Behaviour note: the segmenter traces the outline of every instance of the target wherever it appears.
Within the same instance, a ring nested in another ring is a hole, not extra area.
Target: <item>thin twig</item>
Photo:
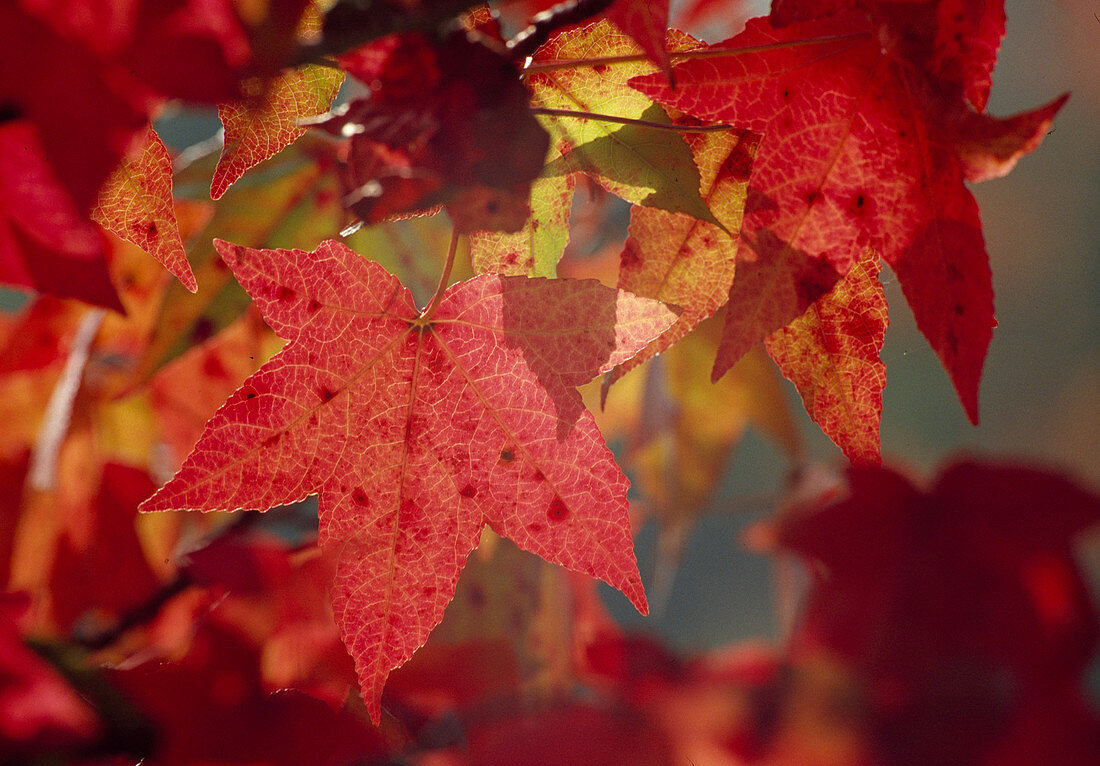
[[[691,60],[734,57],[741,55],[766,52],[772,50],[825,44],[866,38],[871,35],[867,31],[843,35],[738,48],[707,48],[688,51],[669,52],[671,63],[675,64]],[[650,60],[644,53],[626,55],[572,59],[560,59],[529,62],[522,73],[523,77],[538,73],[568,69],[640,62]]]
[[[630,125],[681,133],[703,133],[724,131],[732,129],[732,126],[725,124],[718,124],[699,126],[680,125],[673,123],[663,123],[644,120],[583,111],[537,107],[532,107],[531,112],[537,115],[567,117]]]

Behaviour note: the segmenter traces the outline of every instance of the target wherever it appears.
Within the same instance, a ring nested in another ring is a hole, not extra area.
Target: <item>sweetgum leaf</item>
[[[837,3],[827,4],[834,15],[818,19],[805,3],[786,4],[794,21],[778,27],[766,19],[753,19],[742,34],[711,48],[714,57],[684,62],[673,69],[679,86],[673,91],[658,74],[636,78],[630,83],[644,94],[701,119],[725,121],[766,134],[754,167],[748,214],[744,220],[741,256],[776,272],[777,281],[796,282],[820,261],[844,275],[865,247],[874,247],[896,272],[919,327],[943,362],[970,420],[977,421],[979,379],[994,324],[990,273],[976,203],[962,181],[1006,173],[1018,157],[1036,147],[1065,98],[1005,121],[977,113],[966,99],[983,102],[980,72],[988,69],[997,19],[979,14],[961,33],[955,21],[934,15],[939,3]],[[771,309],[771,322],[738,320],[715,367],[718,376],[745,350],[804,311],[793,302],[783,310]],[[950,57],[931,58],[926,52],[958,33],[957,45],[980,47],[965,73],[949,68]],[[791,259],[799,251],[808,259]]]
[[[783,372],[798,388],[809,415],[844,452],[852,463],[879,463],[879,429],[886,370],[879,357],[888,323],[885,295],[878,278],[880,266],[877,254],[869,249],[860,260],[830,292],[816,301],[803,315],[771,335],[766,341],[767,350]]]
[[[225,128],[225,146],[211,182],[210,194],[213,199],[220,199],[227,189],[248,170],[292,143],[306,132],[298,123],[303,119],[321,114],[329,108],[344,79],[343,73],[331,66],[307,65],[298,69],[286,71],[270,81],[256,84],[258,91],[254,97],[243,101],[226,103],[219,106],[219,115]]]
[[[674,131],[567,116],[548,116],[542,118],[561,157],[544,168],[543,175],[558,175],[585,171],[609,191],[630,202],[684,214],[717,224],[717,220],[699,193],[699,173],[685,140]],[[611,56],[636,56],[641,52],[637,45],[605,21],[572,32],[557,35],[540,48],[527,81],[532,93],[532,106],[577,111],[672,125],[672,121],[658,104],[627,87],[628,79],[655,71],[651,63],[634,60],[605,64],[539,69],[539,64],[551,65],[556,61]],[[677,49],[698,45],[689,39],[676,39]]]
[[[345,203],[365,222],[373,224],[404,213],[425,211],[442,203],[461,232],[486,230],[517,232],[527,219],[530,184],[539,174],[550,139],[530,112],[528,93],[519,80],[515,65],[498,47],[470,32],[458,29],[439,41],[417,32],[387,37],[341,58],[346,69],[371,89],[370,96],[347,104],[313,123],[334,135],[350,137],[348,153],[349,192]]]
[[[246,381],[213,418],[178,474],[143,506],[143,510],[267,508],[319,494],[320,542],[339,557],[332,593],[341,634],[352,655],[372,718],[379,721],[381,689],[390,671],[408,659],[442,617],[464,563],[487,523],[528,551],[621,588],[643,613],[647,606],[632,550],[626,500],[627,484],[574,388],[628,358],[671,324],[676,314],[661,304],[591,282],[483,276],[447,289],[430,321],[421,319],[406,288],[379,266],[335,242],[323,242],[315,252],[255,250],[218,241],[219,251],[259,306],[271,328],[289,341],[285,349]]]
[[[172,204],[172,164],[166,148],[155,131],[150,126],[136,152],[115,170],[100,190],[96,205],[91,214],[92,219],[120,237],[136,245],[154,257],[192,293],[197,290],[197,283],[186,256]]]
[[[134,377],[138,381],[148,378],[154,372],[229,325],[246,310],[250,300],[219,259],[212,243],[215,238],[230,239],[256,247],[313,247],[327,237],[336,236],[348,221],[340,203],[341,188],[333,172],[336,162],[332,142],[317,136],[305,136],[286,150],[266,161],[229,189],[188,250],[200,289],[193,295],[174,283],[165,297],[152,337]],[[201,200],[207,197],[207,182],[216,158],[212,153],[183,168],[175,179],[175,192],[180,198]]]

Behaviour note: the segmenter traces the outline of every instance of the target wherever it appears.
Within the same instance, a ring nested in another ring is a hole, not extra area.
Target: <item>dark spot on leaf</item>
[[[293,299],[296,297],[296,293],[290,288],[286,286],[280,286],[277,291],[277,298],[281,301],[288,301]]]
[[[538,523],[530,523],[527,528],[531,533],[537,534],[541,532],[543,528],[543,525]]]
[[[601,74],[608,70],[608,64],[597,64],[593,66],[593,71],[599,74]]]
[[[790,93],[789,89],[784,89],[783,94],[783,98],[785,99],[789,99],[790,97]]]
[[[621,268],[626,269],[630,269],[639,265],[641,261],[640,249],[640,245],[634,237],[628,237],[624,244],[624,248],[620,257]]]
[[[813,205],[818,198],[818,193],[816,190],[812,190],[807,193],[806,197],[806,201],[807,205]]]
[[[862,194],[857,196],[856,201],[856,208],[862,208],[865,201]]]
[[[806,264],[805,269],[795,280],[794,288],[797,297],[799,310],[803,311],[833,288],[837,279],[837,273],[828,262],[822,259],[816,259]]]
[[[535,481],[544,481],[545,477],[544,473],[540,470],[536,470],[533,477]]]
[[[255,398],[258,396],[258,392],[254,388],[249,387],[241,389],[241,392],[246,400],[250,400]]]
[[[569,510],[559,496],[555,495],[554,499],[551,502],[547,511],[547,517],[552,522],[560,522],[566,520],[570,514]]]
[[[155,236],[158,231],[158,227],[154,221],[149,221],[145,229],[146,236],[151,238]]]
[[[959,341],[955,331],[950,329],[946,331],[945,340],[945,344],[948,349],[950,358],[954,359],[958,357],[958,351]]]
[[[265,448],[273,445],[281,439],[285,432],[276,432],[270,436],[265,439],[262,444]]]
[[[731,151],[723,163],[717,178],[727,176],[738,181],[746,181],[750,175],[754,159],[756,144],[752,141],[741,139]]]
[[[318,394],[322,400],[326,402],[332,399],[335,395],[335,391],[324,386],[323,386],[318,389]]]
[[[318,301],[312,298],[307,305],[307,310],[312,313],[317,311],[321,308],[322,304]]]
[[[436,588],[432,586],[427,586],[423,588],[422,593],[423,597],[428,598],[432,597],[436,592]]]
[[[362,488],[356,488],[352,494],[352,500],[357,504],[363,506],[369,505],[369,501],[366,494]]]
[[[500,456],[500,460],[504,462],[508,463],[512,462],[515,458],[514,451],[508,448],[506,448],[501,451]]]
[[[961,316],[965,314],[966,310],[964,305],[960,303],[956,303],[953,308],[956,315]]]
[[[470,499],[475,497],[477,493],[476,488],[469,484],[468,484],[460,490],[460,495],[465,498]]]

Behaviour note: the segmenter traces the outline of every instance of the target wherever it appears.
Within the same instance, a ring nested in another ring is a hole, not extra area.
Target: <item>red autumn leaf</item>
[[[192,582],[225,592],[218,609],[218,624],[243,631],[261,646],[260,667],[263,684],[270,691],[291,687],[326,701],[335,709],[343,704],[356,681],[354,667],[340,639],[327,592],[336,564],[313,547],[294,551],[287,544],[267,536],[234,534],[221,536],[205,547],[188,554],[187,576]]]
[[[51,607],[57,624],[67,631],[83,616],[90,613],[96,620],[106,615],[116,616],[140,605],[156,591],[159,581],[148,564],[135,528],[138,503],[156,488],[147,474],[139,469],[114,463],[104,465],[98,492],[87,508],[82,508],[87,519],[83,529],[68,529],[59,540],[50,579]]]
[[[868,249],[862,258],[829,293],[816,301],[804,314],[766,339],[767,351],[800,392],[808,414],[843,451],[850,461],[877,463],[880,458],[879,433],[882,405],[882,392],[886,382],[886,368],[879,358],[888,325],[885,295],[878,278],[880,265],[877,253]]]
[[[101,187],[145,129],[152,112],[164,96],[210,101],[233,97],[250,52],[231,0],[141,0],[129,3],[95,0],[74,4],[42,0],[21,0],[0,6],[0,174],[0,207],[11,222],[0,220],[0,281],[122,310],[105,272],[103,241],[87,219]]]
[[[991,279],[976,204],[962,181],[1001,174],[1040,141],[1066,97],[1023,115],[1003,121],[973,111],[966,98],[984,103],[981,71],[987,71],[996,19],[981,15],[960,29],[955,20],[934,16],[939,3],[828,3],[829,12],[856,4],[860,8],[817,19],[795,2],[794,23],[776,27],[767,19],[751,20],[743,33],[711,48],[730,54],[682,63],[673,69],[679,86],[673,92],[659,75],[637,78],[630,83],[646,94],[701,119],[724,121],[766,134],[756,161],[743,232],[741,258],[761,260],[779,281],[795,281],[804,270],[788,262],[796,250],[846,273],[865,246],[875,247],[896,272],[920,328],[944,363],[969,417],[976,422],[979,378],[993,326]],[[742,312],[729,312],[728,349],[720,355],[715,374],[721,374],[743,351],[802,312],[791,307],[771,322],[744,321]],[[962,72],[953,71],[943,41],[957,34],[961,45],[977,51]]]
[[[1024,467],[994,467],[963,461],[943,471],[931,489],[923,493],[893,471],[869,468],[850,468],[848,496],[817,509],[793,513],[778,522],[776,537],[782,546],[802,554],[822,568],[793,644],[794,655],[811,656],[824,649],[849,663],[861,677],[877,720],[876,736],[893,763],[959,763],[1014,731],[1038,725],[1042,705],[1068,710],[1079,706],[1080,681],[1098,645],[1097,617],[1072,549],[1075,536],[1100,520],[1100,500],[1063,477]]]
[[[34,127],[24,119],[0,123],[0,282],[65,297],[72,297],[121,311],[122,306],[108,274],[104,257],[105,243],[101,231],[84,217],[57,179],[54,163],[46,164],[43,148]]]
[[[95,29],[90,14],[68,14],[31,2],[8,2],[0,6],[0,98],[6,118],[24,119],[35,131],[34,143],[41,156],[47,156],[57,181],[71,195],[73,206],[81,215],[92,207],[99,187],[123,156],[132,137],[144,127],[151,104],[146,92],[117,85],[114,79],[116,65],[102,60],[91,48],[71,42],[72,33],[64,27],[78,23],[71,15],[88,22],[89,27],[81,42],[93,41],[100,32],[106,41],[117,37],[107,3],[102,3],[105,14],[103,29]],[[80,141],[73,141],[72,126],[80,125]]]
[[[107,678],[131,699],[154,726],[157,735],[152,754],[141,762],[157,766],[189,766],[193,764],[266,764],[272,766],[297,766],[304,763],[343,766],[382,759],[386,751],[381,735],[351,710],[334,710],[321,701],[292,689],[270,694],[261,682],[259,654],[238,632],[208,622],[197,635],[187,655],[178,662],[140,665],[134,669],[109,671]]]
[[[98,732],[99,724],[93,711],[61,675],[22,641],[15,621],[28,603],[15,594],[0,594],[0,751],[9,761],[20,763],[39,758],[47,758],[55,752],[90,744]]]
[[[197,283],[187,260],[172,204],[172,164],[166,148],[153,128],[149,127],[139,148],[114,171],[100,190],[96,205],[90,216],[105,228],[142,249],[154,257],[191,292],[197,291]]]
[[[908,9],[896,3],[891,7],[881,0],[777,0],[772,3],[771,22],[777,27],[862,8],[892,17],[909,28],[910,34],[895,38],[894,43],[903,46],[905,56],[940,82],[956,98],[962,96],[980,112],[984,112],[992,82],[992,75],[1001,41],[1005,32],[1005,15],[1003,3],[984,0],[940,0],[933,2],[910,0]]]
[[[380,691],[389,672],[407,660],[441,618],[468,553],[473,550],[485,525],[547,559],[600,578],[623,590],[642,612],[647,606],[632,551],[625,493],[627,485],[574,387],[626,360],[672,323],[676,314],[665,306],[590,282],[482,276],[446,290],[430,320],[420,316],[408,291],[381,267],[330,241],[313,252],[256,250],[218,242],[219,251],[288,347],[249,379],[213,417],[195,449],[175,478],[143,505],[143,510],[268,508],[320,494],[320,544],[338,552],[339,562],[332,593],[341,633],[353,656],[371,715],[378,721]]]
[[[421,211],[443,203],[460,231],[488,230],[518,231],[529,216],[528,201],[531,184],[541,170],[550,139],[529,111],[528,96],[513,65],[505,56],[460,29],[437,44],[419,32],[385,37],[341,58],[346,69],[372,89],[371,97],[353,102],[316,125],[334,134],[350,137],[347,204],[364,222],[375,223],[398,214]]]
[[[307,65],[302,68],[286,72],[268,82],[257,85],[260,91],[253,98],[219,105],[219,115],[225,127],[225,142],[219,162],[211,182],[211,198],[219,199],[233,182],[249,169],[272,156],[299,138],[306,130],[298,125],[303,119],[317,116],[329,108],[343,80],[343,73],[334,68],[317,65]]]

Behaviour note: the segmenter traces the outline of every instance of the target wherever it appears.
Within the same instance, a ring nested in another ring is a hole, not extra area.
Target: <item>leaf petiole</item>
[[[419,326],[425,326],[429,323],[437,308],[443,294],[446,290],[456,255],[459,236],[458,230],[453,227],[447,256],[437,289],[427,307],[421,313],[416,323]]]

